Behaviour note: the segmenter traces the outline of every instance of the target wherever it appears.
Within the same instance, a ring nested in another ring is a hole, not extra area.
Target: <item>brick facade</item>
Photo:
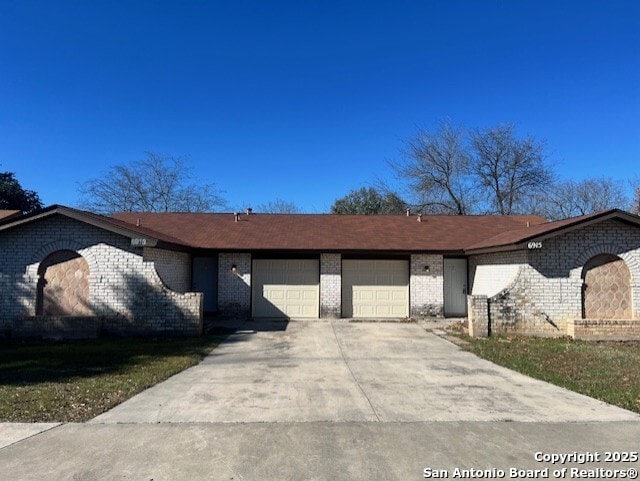
[[[467,297],[468,303],[468,327],[470,336],[484,338],[489,337],[490,331],[488,298],[484,295],[471,295]]]
[[[444,314],[444,277],[443,256],[432,254],[412,254],[410,261],[410,317],[442,317]],[[429,266],[428,272],[424,267]]]
[[[640,229],[614,220],[608,220],[544,240],[542,249],[504,253],[487,254],[471,257],[470,264],[476,272],[472,293],[476,294],[488,290],[486,286],[476,286],[475,283],[487,278],[478,275],[480,269],[492,265],[497,266],[511,263],[518,266],[517,273],[511,282],[489,298],[489,314],[492,333],[508,334],[513,333],[541,336],[562,336],[568,334],[568,322],[582,318],[583,269],[588,260],[599,254],[612,254],[624,260],[631,274],[630,284],[633,319],[640,319]],[[501,282],[507,281],[507,276],[502,276]]]
[[[627,340],[640,340],[640,321],[636,320],[610,320],[588,319],[577,319],[567,321],[567,335],[575,339],[596,341]]]
[[[488,297],[492,297],[512,284],[519,272],[521,267],[527,264],[527,251],[512,251],[492,254],[478,255],[470,257],[468,261],[469,276],[471,289],[468,291],[473,295],[483,295]]]
[[[251,314],[251,282],[252,258],[250,253],[220,253],[218,259],[218,308],[221,313],[228,316],[237,317],[249,317]]]
[[[234,317],[251,317],[251,280],[252,258],[250,253],[220,253],[218,260],[218,307],[221,314]],[[410,312],[412,317],[441,317],[443,313],[443,256],[431,254],[416,254],[411,256],[410,267]],[[338,253],[321,253],[320,258],[320,318],[340,318],[342,314],[342,256]],[[429,266],[429,271],[425,271],[425,266]],[[231,270],[235,264],[236,271]]]
[[[341,280],[342,264],[341,254],[327,253],[320,254],[320,318],[340,318],[342,309],[341,298]]]
[[[85,259],[89,267],[89,309],[94,316],[100,319],[102,332],[134,334],[163,334],[198,335],[202,329],[202,295],[198,293],[180,293],[172,291],[163,283],[152,261],[143,261],[142,249],[132,247],[129,238],[59,215],[54,215],[4,232],[0,239],[0,251],[3,255],[0,265],[0,329],[9,333],[19,319],[36,315],[38,269],[41,261],[54,252],[68,250],[76,252]],[[46,322],[45,316],[39,322]]]
[[[103,320],[96,316],[38,316],[36,317],[30,316],[14,318],[10,325],[10,333],[12,338],[39,338],[59,340],[64,339],[78,339],[97,338],[103,330]]]
[[[191,288],[191,255],[187,253],[172,251],[149,247],[143,248],[143,260],[146,262],[152,262],[155,266],[157,272],[161,279],[168,288],[174,291],[183,293],[188,292]]]
[[[3,231],[0,240],[0,334],[64,331],[88,319],[85,330],[129,334],[171,334],[198,335],[202,329],[202,294],[190,292],[192,281],[192,254],[153,247],[133,247],[129,237],[57,213]],[[604,220],[543,240],[540,249],[510,251],[470,256],[468,260],[471,288],[468,303],[471,330],[478,335],[514,333],[543,336],[571,335],[610,338],[615,330],[634,337],[640,323],[640,230],[637,225],[616,220]],[[217,285],[218,309],[224,316],[251,317],[252,254],[248,252],[211,252],[206,255],[218,256]],[[444,260],[441,254],[412,253],[409,262],[409,312],[411,317],[441,317],[444,310]],[[339,318],[342,314],[342,255],[338,253],[320,253],[319,300],[320,318]],[[582,321],[585,266],[601,266],[603,262],[616,262],[605,269],[590,271],[589,283],[602,291],[596,299],[597,307],[608,302],[606,293],[612,277],[619,289],[627,289],[616,309],[595,310],[601,317]],[[44,298],[44,293],[64,309],[44,311],[37,301]],[[599,264],[593,257],[609,255]],[[623,311],[631,319],[617,319]],[[68,313],[73,314],[67,319],[57,319]],[[611,312],[614,320],[604,319]]]

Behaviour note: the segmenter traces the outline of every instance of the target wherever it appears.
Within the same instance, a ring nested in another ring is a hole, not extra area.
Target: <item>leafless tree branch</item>
[[[109,214],[120,211],[174,212],[202,212],[214,210],[226,204],[213,184],[192,183],[190,173],[183,157],[167,156],[148,151],[144,159],[135,161],[128,165],[116,165],[99,178],[89,180],[80,185],[80,192],[82,196],[81,207],[98,213]]]

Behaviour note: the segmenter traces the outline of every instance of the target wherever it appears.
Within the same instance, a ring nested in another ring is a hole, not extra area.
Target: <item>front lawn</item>
[[[495,336],[485,340],[464,337],[469,343],[468,349],[479,356],[502,366],[629,410],[640,413],[640,343],[574,341],[566,338],[558,339],[529,338],[519,337],[512,338]]]
[[[57,342],[5,342],[0,345],[0,422],[82,422],[90,419],[144,390],[197,363],[225,338],[220,336],[205,336],[200,338],[180,339],[109,339]]]

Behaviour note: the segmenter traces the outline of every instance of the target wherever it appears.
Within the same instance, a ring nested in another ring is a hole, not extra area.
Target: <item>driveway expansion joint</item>
[[[369,397],[362,387],[351,367],[344,353],[343,348],[338,337],[335,329],[335,325],[333,321],[331,321],[331,325],[334,336],[341,356],[343,361],[356,385],[361,393],[367,401],[371,409],[377,420],[377,422],[381,422],[381,420]]]
[[[0,423],[0,450],[37,436],[51,430],[59,427],[65,423],[55,422],[53,423]]]

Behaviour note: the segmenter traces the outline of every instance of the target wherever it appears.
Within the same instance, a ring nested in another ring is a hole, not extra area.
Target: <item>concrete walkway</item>
[[[248,323],[201,363],[142,393],[92,421],[97,423],[231,423],[270,422],[396,422],[469,421],[580,422],[638,420],[638,415],[522,375],[487,362],[428,332],[416,324],[384,323],[351,323],[339,322]]]
[[[374,423],[127,424],[67,424],[0,450],[0,478],[4,481],[134,481],[299,481],[407,481],[423,479],[424,468],[447,469],[451,475],[455,468],[502,469],[508,474],[503,479],[510,479],[508,469],[557,469],[565,467],[620,469],[639,468],[638,463],[620,463],[554,464],[534,461],[535,452],[554,453],[624,451],[637,451],[640,437],[640,423],[509,423],[485,422]],[[568,475],[556,479],[577,479]]]
[[[61,423],[0,423],[0,449],[15,443],[46,431],[61,425]]]

